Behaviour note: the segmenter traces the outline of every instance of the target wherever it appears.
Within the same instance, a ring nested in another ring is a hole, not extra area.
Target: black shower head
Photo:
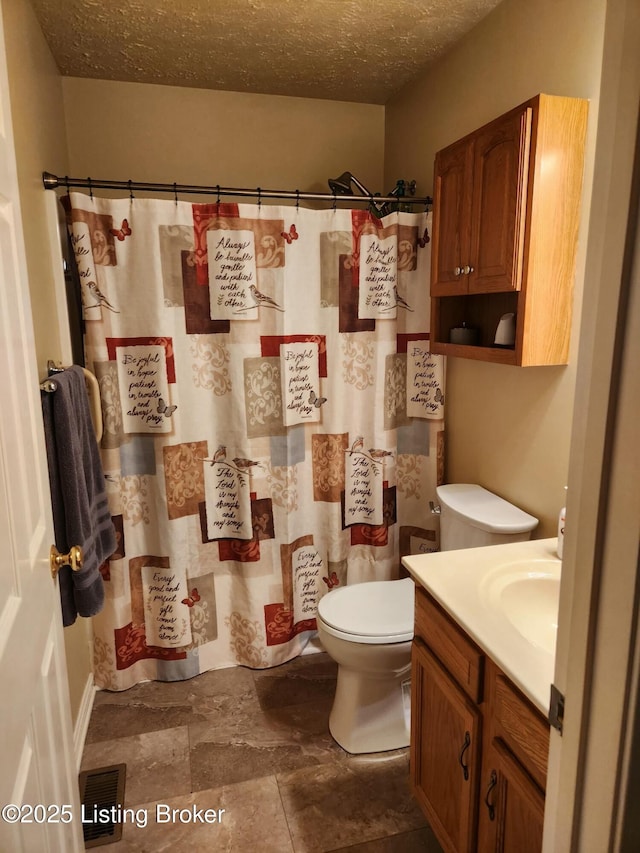
[[[337,195],[352,195],[352,189],[351,185],[353,178],[350,172],[346,171],[341,174],[341,175],[334,179],[328,179],[328,185],[332,192]]]
[[[341,175],[334,179],[328,179],[328,184],[334,195],[356,195],[352,187],[352,183],[362,195],[371,199],[369,209],[378,217],[385,215],[388,211],[385,205],[381,205],[373,201],[374,196],[352,173],[345,171]]]

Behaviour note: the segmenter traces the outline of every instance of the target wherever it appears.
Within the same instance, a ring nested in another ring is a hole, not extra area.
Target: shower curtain
[[[101,451],[111,512],[118,535],[118,550],[102,568],[106,594],[105,610],[95,618],[94,671],[97,686],[118,691],[143,680],[183,680],[206,670],[238,664],[260,669],[300,655],[314,632],[318,598],[347,583],[397,578],[402,554],[436,550],[439,536],[427,509],[443,470],[443,361],[429,352],[430,214],[393,213],[379,220],[366,211],[233,204],[194,204],[171,199],[105,199],[72,192],[68,212],[70,234],[81,282],[87,366],[99,380],[104,426]]]

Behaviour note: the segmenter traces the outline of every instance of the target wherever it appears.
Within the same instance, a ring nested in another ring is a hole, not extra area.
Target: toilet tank
[[[441,509],[440,520],[440,549],[444,551],[528,540],[539,520],[491,492],[476,484],[450,484],[437,487],[436,491]]]

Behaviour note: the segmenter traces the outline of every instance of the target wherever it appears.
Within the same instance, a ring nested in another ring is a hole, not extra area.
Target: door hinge
[[[561,735],[563,731],[563,725],[565,705],[565,697],[554,684],[551,685],[550,706],[548,720],[551,726],[555,728]]]

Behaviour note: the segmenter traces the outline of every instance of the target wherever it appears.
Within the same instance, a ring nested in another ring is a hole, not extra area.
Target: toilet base
[[[378,674],[352,670],[339,665],[335,697],[329,720],[329,729],[332,736],[345,751],[356,754],[387,751],[409,746],[410,737],[410,707],[409,688],[411,667],[410,663],[395,672]]]

